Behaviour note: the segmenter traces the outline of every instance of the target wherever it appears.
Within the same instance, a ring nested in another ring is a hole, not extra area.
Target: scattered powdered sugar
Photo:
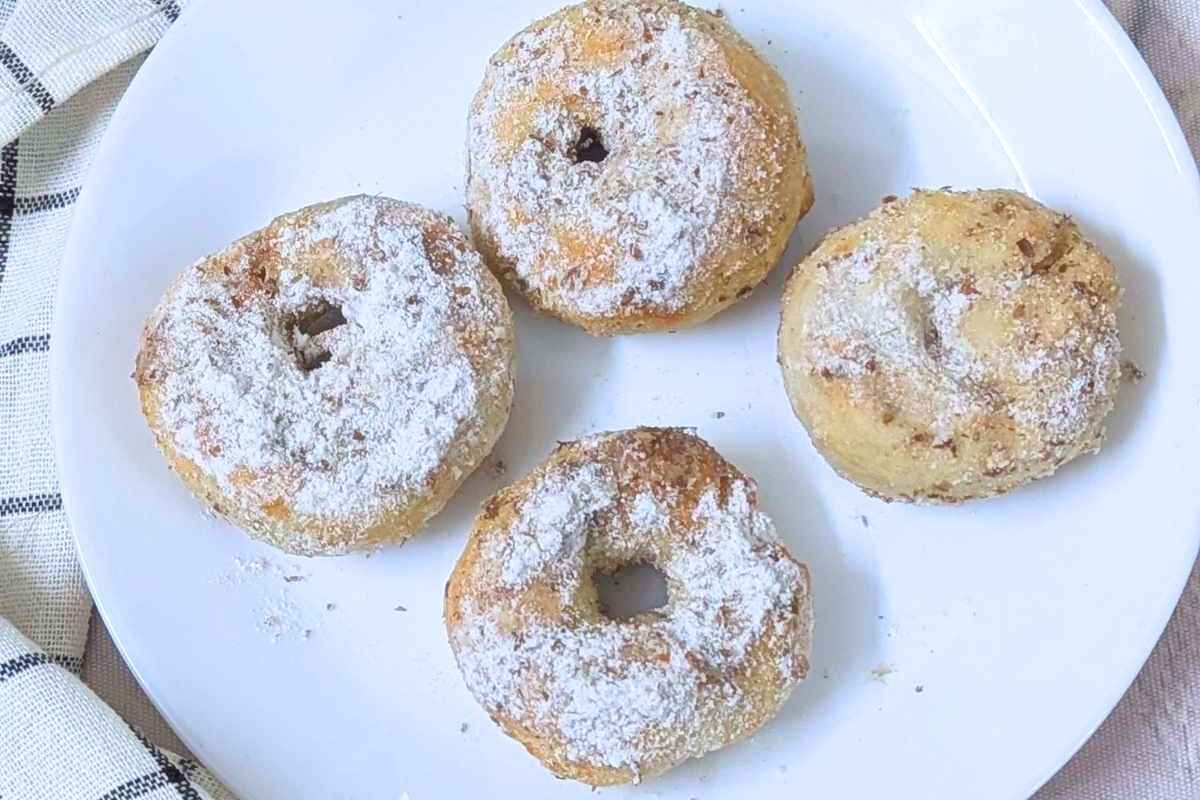
[[[284,638],[306,640],[310,637],[312,630],[309,623],[305,621],[302,611],[286,594],[279,592],[267,599],[261,611],[261,619],[256,627],[274,643]]]
[[[522,606],[522,593],[502,593],[499,600],[477,605],[472,597],[463,601],[463,622],[450,633],[467,685],[489,712],[510,718],[559,742],[569,760],[632,770],[637,775],[645,766],[699,755],[728,743],[727,727],[717,721],[747,710],[749,702],[735,675],[751,647],[770,626],[782,684],[790,687],[803,672],[809,633],[794,604],[808,592],[801,570],[785,553],[768,518],[753,506],[751,484],[735,479],[720,493],[715,486],[703,493],[692,514],[686,546],[672,546],[670,558],[654,562],[667,578],[671,596],[661,609],[623,621],[583,619],[568,614],[549,620]],[[583,582],[593,578],[582,554],[607,556],[648,553],[672,523],[664,508],[669,500],[645,491],[628,498],[628,513],[621,515],[613,476],[599,470],[579,467],[557,479],[552,471],[538,484],[535,495],[555,490],[557,498],[537,497],[525,511],[549,524],[565,519],[567,524],[537,531],[537,548],[509,546],[507,536],[529,538],[529,520],[519,521],[489,553],[500,561],[499,574],[529,580],[540,572],[566,584],[563,594],[573,596]],[[546,508],[572,510],[543,514]]]
[[[282,564],[262,556],[249,557],[233,556],[231,569],[216,576],[211,582],[221,585],[233,587],[240,597],[248,591],[253,599],[254,627],[272,644],[282,640],[307,641],[321,624],[313,612],[312,604],[294,590],[293,585],[311,577],[300,566],[286,563]]]
[[[182,273],[166,297],[150,330],[162,425],[178,451],[204,468],[225,492],[248,509],[266,508],[283,497],[294,514],[337,518],[354,512],[367,516],[400,496],[420,492],[453,447],[477,432],[476,408],[483,396],[504,391],[508,380],[501,362],[486,370],[474,367],[459,331],[476,332],[481,340],[503,340],[501,315],[483,297],[482,264],[471,250],[460,253],[455,268],[439,271],[432,263],[421,233],[432,215],[407,204],[360,196],[301,211]],[[303,320],[326,313],[342,315],[341,323],[305,334]],[[277,280],[264,276],[262,259],[275,259]]]
[[[244,558],[240,556],[233,556],[233,569],[216,576],[214,583],[237,586],[249,583],[260,582],[267,578],[273,578],[286,580],[290,578],[301,577],[307,578],[307,574],[300,569],[292,570],[286,570],[278,564],[262,556],[250,558]]]
[[[516,36],[503,59],[492,59],[484,85],[470,110],[468,144],[468,202],[478,234],[495,243],[501,259],[510,263],[523,287],[562,298],[580,313],[602,315],[632,305],[669,313],[687,304],[710,252],[756,228],[760,235],[771,223],[772,208],[760,190],[748,200],[747,186],[781,176],[783,159],[748,156],[747,142],[761,148],[771,135],[761,119],[765,112],[733,76],[713,35],[669,5],[657,8],[612,2],[589,5],[582,13],[596,17],[584,23],[634,41],[606,66],[582,63],[579,53],[588,46],[562,17]],[[608,154],[599,162],[578,159],[577,145],[588,131],[597,136]],[[513,128],[531,104],[535,107],[527,137],[513,142]]]

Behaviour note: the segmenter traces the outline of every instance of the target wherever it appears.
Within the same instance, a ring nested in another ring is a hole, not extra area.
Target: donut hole
[[[606,618],[616,621],[626,621],[639,615],[655,611],[664,607],[668,600],[668,588],[665,574],[650,563],[638,562],[622,566],[610,572],[597,572],[593,577],[599,600],[600,611]]]
[[[924,349],[933,360],[937,361],[941,360],[943,353],[943,342],[941,333],[931,316],[926,316],[922,321],[922,344]]]
[[[341,308],[324,300],[320,300],[297,313],[289,326],[289,337],[301,371],[310,372],[320,367],[331,358],[331,353],[324,343],[322,335],[347,323]]]
[[[579,136],[572,150],[575,163],[581,163],[585,162],[600,163],[606,158],[609,152],[602,142],[600,132],[594,127],[585,125],[581,129]]]

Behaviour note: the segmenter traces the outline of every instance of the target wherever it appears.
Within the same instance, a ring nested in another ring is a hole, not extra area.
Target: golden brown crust
[[[643,428],[597,435],[560,445],[534,472],[487,500],[445,590],[445,619],[450,640],[468,686],[498,724],[557,775],[599,786],[639,780],[742,738],[769,721],[808,669],[812,619],[807,568],[789,555],[758,510],[755,484],[694,434],[677,429]],[[591,576],[638,562],[655,564],[666,574],[670,596],[666,607],[620,622],[604,617]],[[569,709],[577,701],[591,710],[580,718]],[[721,574],[722,589],[703,577]]]
[[[470,110],[466,201],[475,242],[493,270],[538,308],[595,334],[672,330],[702,322],[750,293],[776,264],[798,219],[813,205],[813,191],[794,112],[784,80],[722,17],[669,0],[593,0],[560,11],[527,27],[494,55]],[[572,163],[584,130],[594,130],[609,149],[601,163]]]
[[[511,314],[498,284],[450,218],[387,198],[359,196],[323,203],[285,215],[179,274],[145,325],[134,371],[144,416],[168,464],[207,506],[256,537],[293,554],[333,554],[404,541],[438,511],[496,442],[506,422],[512,395],[513,332]],[[345,312],[342,326],[304,338],[294,333],[315,302]],[[405,373],[405,357],[423,359],[429,375],[457,382],[440,397],[428,399]],[[417,435],[418,416],[451,415],[455,422],[427,441]],[[406,330],[417,343],[397,340],[387,325]],[[319,353],[316,367],[305,361],[323,345],[331,352]],[[412,284],[408,299],[388,295]],[[375,393],[388,395],[394,408],[375,399]]]
[[[792,406],[818,449],[839,473],[883,499],[953,502],[999,494],[1049,473],[1081,453],[1098,450],[1120,377],[1116,316],[1120,290],[1112,265],[1069,219],[1014,191],[993,190],[972,192],[918,191],[905,200],[892,199],[863,220],[833,232],[794,270],[785,291],[779,336],[779,357]]]

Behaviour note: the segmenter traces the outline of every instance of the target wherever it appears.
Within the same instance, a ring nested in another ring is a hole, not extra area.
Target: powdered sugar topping
[[[478,605],[467,599],[462,624],[452,631],[452,642],[469,688],[490,712],[511,718],[560,742],[568,760],[634,771],[704,753],[728,743],[728,728],[717,721],[748,711],[741,670],[752,647],[769,633],[781,684],[790,687],[805,671],[810,621],[795,603],[806,602],[806,577],[784,551],[768,518],[754,507],[752,484],[743,479],[706,490],[684,520],[673,522],[668,510],[679,499],[672,489],[621,493],[621,479],[593,464],[541,476],[519,522],[485,550],[504,576],[521,577],[515,591],[503,592]],[[666,607],[625,620],[582,619],[569,612],[550,619],[525,604],[523,586],[541,578],[559,584],[565,605],[591,580],[590,559],[634,558],[647,561],[663,536],[680,534],[680,523],[689,530],[687,547],[677,542],[655,565],[665,574],[670,588]],[[536,558],[528,558],[529,548],[511,545],[539,518],[567,523],[539,530]],[[543,515],[546,508],[570,508],[572,513]]]
[[[669,517],[667,511],[651,492],[643,491],[634,498],[629,514],[629,519],[631,524],[643,530],[654,531],[663,530],[669,523]]]
[[[292,514],[330,519],[371,514],[403,497],[419,494],[450,452],[480,433],[477,407],[483,399],[510,392],[506,360],[498,356],[507,337],[505,316],[481,282],[485,272],[476,254],[463,249],[450,270],[434,264],[423,232],[434,215],[397,202],[359,196],[290,215],[290,225],[273,225],[182,273],[148,327],[147,366],[162,381],[158,391],[160,422],[178,453],[202,466],[237,503],[271,513],[275,503],[286,503]],[[460,332],[474,333],[495,355],[491,364],[469,350]]]
[[[630,306],[670,313],[685,306],[713,248],[771,224],[771,204],[742,198],[750,182],[778,179],[783,158],[750,158],[747,143],[761,149],[770,135],[761,123],[764,112],[736,80],[712,34],[681,14],[681,6],[616,3],[595,3],[583,8],[585,31],[574,28],[561,16],[516,36],[502,59],[494,59],[470,114],[468,144],[468,202],[477,231],[511,265],[523,288],[554,294],[583,314],[603,315]],[[590,34],[632,42],[599,66],[580,55],[589,48]],[[580,160],[576,145],[590,134],[598,137],[607,153],[601,162]],[[521,115],[532,113],[527,129],[521,129]]]
[[[960,418],[974,409],[977,399],[969,389],[982,378],[983,368],[969,342],[959,333],[959,324],[971,300],[956,286],[943,286],[922,255],[921,241],[913,237],[889,246],[874,240],[866,241],[832,267],[838,271],[822,284],[819,300],[804,319],[803,330],[813,346],[808,356],[811,371],[861,378],[881,367],[918,382],[931,415],[931,427],[938,439],[946,437]],[[886,259],[889,269],[877,276],[877,267]]]
[[[611,475],[595,465],[586,465],[569,474],[551,473],[543,477],[533,490],[508,538],[497,542],[490,552],[500,566],[500,578],[504,585],[514,587],[523,585],[538,573],[550,567],[575,562],[582,552],[589,523],[595,513],[611,506],[616,497],[617,491]]]
[[[723,669],[739,664],[763,629],[764,623],[787,608],[800,579],[798,568],[791,561],[779,558],[778,536],[770,519],[751,504],[752,487],[744,480],[732,483],[723,502],[715,488],[702,495],[693,513],[693,522],[700,531],[697,549],[681,549],[663,571],[685,588],[685,597],[675,604],[665,625],[688,652],[700,655],[706,663]]]
[[[1051,280],[1016,271],[1003,278],[972,278],[968,265],[950,270],[930,259],[920,236],[915,233],[893,242],[867,238],[846,255],[815,267],[819,287],[800,324],[808,346],[801,358],[809,373],[848,378],[849,392],[861,398],[869,391],[927,424],[934,444],[950,440],[962,422],[1003,409],[1017,421],[1055,441],[1071,439],[1086,424],[1095,394],[1114,380],[1119,348],[1114,322],[1096,331],[1074,324],[1057,337],[1039,335],[1036,328],[1019,319],[1007,326],[1011,331],[1003,341],[987,340],[982,350],[969,330],[973,323],[984,330],[998,325],[969,315],[982,302],[988,314],[1022,317],[1032,280]]]

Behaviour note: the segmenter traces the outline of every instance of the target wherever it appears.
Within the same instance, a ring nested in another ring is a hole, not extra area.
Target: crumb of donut
[[[1121,377],[1124,383],[1135,384],[1140,383],[1145,377],[1144,371],[1140,369],[1136,363],[1131,360],[1123,360],[1121,363]]]
[[[882,663],[868,670],[868,671],[873,680],[880,682],[886,682],[886,677],[896,671],[892,666],[885,663]]]

